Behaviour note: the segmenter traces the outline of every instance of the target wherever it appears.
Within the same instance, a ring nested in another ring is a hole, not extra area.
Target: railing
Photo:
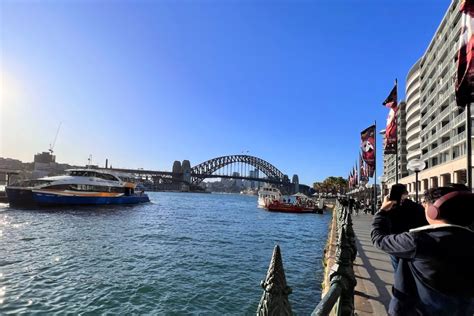
[[[337,216],[337,240],[335,262],[331,269],[330,277],[330,288],[316,307],[312,313],[312,316],[322,316],[329,315],[333,310],[337,315],[346,316],[350,316],[354,315],[354,290],[356,283],[353,267],[353,262],[356,258],[357,250],[355,242],[355,235],[352,226],[352,220],[347,207],[342,207],[337,201],[333,212],[333,216]],[[293,292],[287,284],[282,261],[280,249],[277,244],[274,249],[267,274],[265,280],[260,283],[264,290],[257,309],[257,315],[265,316],[272,315],[292,315],[291,306],[287,296]]]
[[[356,258],[357,250],[355,243],[355,235],[352,226],[352,220],[347,207],[343,207],[338,203],[335,210],[337,217],[337,227],[338,239],[336,249],[336,262],[331,269],[330,277],[330,288],[312,313],[312,316],[322,316],[329,315],[333,310],[338,315],[354,315],[354,290],[356,283],[353,267],[353,262]]]

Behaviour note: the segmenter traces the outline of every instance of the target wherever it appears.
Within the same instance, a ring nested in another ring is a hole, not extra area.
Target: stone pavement
[[[362,214],[357,215],[353,214],[353,227],[356,237],[356,244],[358,253],[354,265],[354,270],[357,282],[355,290],[355,312],[357,316],[370,315],[387,315],[388,306],[391,298],[391,289],[393,282],[393,269],[391,265],[389,256],[385,253],[375,248],[371,242],[370,233],[373,215]]]

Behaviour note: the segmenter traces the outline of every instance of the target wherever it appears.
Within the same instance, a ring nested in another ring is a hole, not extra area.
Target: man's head
[[[393,184],[390,190],[389,199],[398,203],[399,203],[405,200],[408,196],[408,192],[406,186],[402,184]]]
[[[458,184],[452,184],[445,187],[434,188],[425,192],[424,196],[423,205],[425,209],[425,215],[427,220],[430,224],[445,223],[454,224],[464,226],[468,226],[474,221],[474,195],[470,192],[466,186]]]

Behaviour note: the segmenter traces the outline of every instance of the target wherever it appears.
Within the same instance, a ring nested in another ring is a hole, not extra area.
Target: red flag
[[[390,110],[387,119],[387,123],[385,132],[384,153],[387,154],[396,154],[397,142],[397,116],[398,112],[397,89],[397,81],[395,81],[395,85],[389,95],[382,104],[390,108]]]
[[[457,67],[456,94],[456,102],[459,107],[465,107],[473,101],[471,94],[474,90],[474,66],[472,62],[474,45],[473,29],[474,29],[474,0],[464,0],[459,10],[462,12],[462,26],[459,44]]]
[[[360,176],[360,181],[363,182],[367,182],[368,180],[367,174],[367,170],[366,165],[362,157],[362,153],[360,153],[359,162]]]
[[[356,163],[353,169],[354,171],[354,183],[356,187],[358,184],[358,176],[357,163]]]
[[[375,169],[375,161],[376,157],[375,146],[375,125],[372,125],[361,132],[361,151],[363,160],[365,161],[370,168]]]

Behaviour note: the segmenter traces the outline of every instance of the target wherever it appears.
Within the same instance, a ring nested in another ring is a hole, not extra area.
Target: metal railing
[[[348,207],[343,207],[338,203],[336,207],[337,217],[337,229],[338,237],[336,249],[336,257],[335,264],[331,268],[330,277],[330,288],[313,311],[312,316],[323,316],[328,315],[333,311],[335,315],[342,316],[354,314],[354,289],[357,283],[354,275],[353,264],[357,254],[357,250],[355,242],[355,236],[352,225],[352,220],[349,212]]]
[[[348,207],[342,207],[337,201],[332,216],[336,216],[337,236],[335,263],[331,268],[329,277],[330,281],[330,288],[316,307],[312,313],[313,316],[323,316],[328,315],[333,312],[339,316],[349,316],[354,314],[354,289],[357,284],[353,269],[353,262],[356,258],[357,250],[355,242],[355,235],[352,226],[352,220],[349,212]],[[276,244],[265,280],[260,283],[264,290],[258,306],[256,314],[261,316],[276,315],[282,316],[287,315],[292,315],[291,305],[287,296],[293,292],[287,284],[282,261],[280,248]]]

